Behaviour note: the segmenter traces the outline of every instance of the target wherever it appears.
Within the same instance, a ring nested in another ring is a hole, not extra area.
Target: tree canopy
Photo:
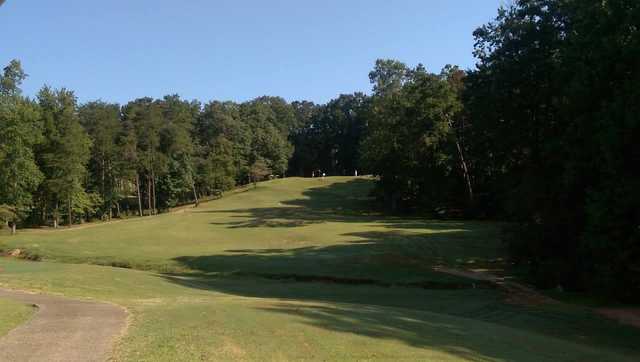
[[[175,94],[158,99],[143,97],[121,105],[96,100],[79,105],[74,91],[43,86],[34,100],[22,95],[21,85],[27,76],[18,60],[11,61],[0,76],[0,218],[6,225],[58,225],[133,215],[151,215],[181,204],[194,202],[240,185],[275,177],[371,174],[377,179],[374,195],[389,212],[414,212],[427,217],[442,215],[438,210],[451,210],[457,216],[506,220],[504,238],[512,260],[539,286],[598,292],[624,300],[640,300],[640,154],[637,144],[640,138],[640,3],[636,0],[517,0],[499,10],[496,19],[474,31],[476,66],[468,71],[449,64],[439,71],[427,70],[423,65],[410,66],[393,59],[378,59],[370,73],[371,93],[342,94],[323,105],[304,100],[289,102],[279,97],[265,96],[244,102],[185,100]]]

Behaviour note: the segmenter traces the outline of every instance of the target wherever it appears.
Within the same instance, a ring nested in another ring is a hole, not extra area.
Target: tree
[[[359,150],[361,141],[366,133],[370,98],[360,92],[352,95],[341,95],[324,105],[315,107],[306,111],[300,117],[308,117],[300,122],[303,126],[293,132],[292,137],[294,145],[294,152],[289,166],[298,168],[297,173],[309,175],[316,170],[322,170],[331,175],[353,175],[356,169],[361,168]]]
[[[143,217],[143,211],[140,177],[139,171],[140,165],[138,154],[137,138],[135,128],[131,120],[125,120],[122,125],[121,132],[118,137],[118,146],[121,152],[120,158],[116,164],[116,168],[118,169],[118,174],[122,175],[123,180],[127,180],[134,185],[133,190],[136,196],[138,216]]]
[[[32,206],[32,194],[37,188],[43,177],[36,162],[33,147],[42,141],[42,135],[40,131],[39,112],[37,105],[30,101],[21,97],[20,84],[26,77],[18,61],[14,60],[4,69],[4,74],[0,78],[0,186],[0,206],[2,210],[0,218],[6,223],[10,224],[13,232],[15,233],[16,224],[29,213]]]
[[[421,65],[410,69],[398,62],[379,60],[370,75],[371,80],[374,85],[374,92],[368,127],[368,134],[363,143],[363,157],[368,169],[379,176],[378,189],[389,208],[394,211],[404,208],[426,208],[458,202],[462,183],[455,176],[456,166],[455,134],[451,122],[461,109],[461,104],[457,93],[445,77],[427,72]]]
[[[74,214],[74,209],[87,198],[84,185],[90,153],[91,141],[80,123],[77,112],[77,105],[76,98],[73,92],[63,88],[55,91],[45,86],[38,94],[42,114],[49,129],[46,134],[46,140],[42,155],[43,167],[46,178],[44,185],[45,196],[53,205],[53,211],[54,227],[59,226],[60,207],[66,210],[69,225],[73,224]]]
[[[160,132],[160,148],[162,152],[168,158],[169,171],[162,179],[159,185],[160,193],[160,202],[163,207],[171,207],[182,201],[193,200],[197,208],[199,202],[195,181],[195,155],[196,149],[192,140],[193,129],[201,107],[199,102],[189,102],[181,100],[178,95],[164,96],[163,101],[156,101],[157,105],[162,109],[164,124]]]
[[[251,130],[248,124],[242,120],[240,112],[240,105],[232,102],[220,102],[214,101],[205,105],[203,110],[196,121],[195,134],[198,150],[199,165],[209,164],[205,168],[211,171],[201,175],[200,181],[210,192],[217,187],[211,186],[218,183],[215,179],[234,179],[234,184],[247,182],[249,160],[251,153],[251,147],[252,139]],[[225,166],[215,171],[209,168],[214,164],[205,160],[211,161],[220,157],[231,161],[232,167]],[[215,178],[207,179],[206,174]],[[217,154],[219,150],[223,150],[222,154]]]
[[[640,300],[639,246],[640,198],[637,179],[631,166],[640,162],[636,147],[639,124],[637,120],[638,92],[635,86],[640,76],[638,64],[640,4],[632,0],[596,1],[520,0],[500,10],[496,20],[476,30],[476,55],[479,61],[478,67],[468,75],[465,85],[465,106],[474,119],[470,130],[474,175],[482,193],[490,195],[490,202],[505,217],[514,222],[507,239],[513,260],[528,269],[531,280],[542,287],[562,286],[572,290],[589,290],[629,300]]]
[[[235,186],[235,177],[237,172],[235,168],[235,164],[233,155],[234,149],[233,143],[222,136],[219,136],[211,142],[208,153],[200,161],[198,166],[197,179],[200,189],[210,195],[216,192],[228,190]]]
[[[132,125],[136,136],[136,157],[138,161],[139,173],[143,173],[146,187],[147,208],[149,215],[157,213],[157,201],[156,186],[158,177],[163,175],[167,171],[168,161],[166,156],[161,151],[161,133],[164,123],[161,107],[150,98],[140,98],[127,104],[123,109],[124,119]],[[137,183],[141,182],[139,175]]]
[[[118,181],[121,176],[117,166],[118,160],[121,156],[121,150],[117,143],[117,139],[121,132],[120,109],[119,105],[96,101],[82,105],[79,109],[79,116],[81,123],[90,136],[92,142],[91,153],[91,159],[89,165],[90,175],[88,188],[97,192],[103,201],[99,212],[104,216],[111,218],[113,208],[117,206],[122,196],[118,189]]]
[[[259,158],[251,165],[249,173],[250,177],[250,181],[254,184],[254,187],[257,186],[257,182],[264,180],[267,176],[271,175],[272,171],[269,167],[267,162],[263,158]]]

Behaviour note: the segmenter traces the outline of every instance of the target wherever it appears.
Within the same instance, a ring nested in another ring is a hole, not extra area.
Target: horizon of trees
[[[58,225],[130,215],[152,215],[173,206],[205,198],[236,186],[277,176],[347,175],[371,173],[377,177],[374,194],[390,212],[432,212],[436,209],[458,210],[468,217],[508,220],[503,239],[512,259],[536,285],[603,293],[624,300],[640,300],[640,177],[636,175],[640,160],[637,143],[640,139],[640,19],[640,4],[633,0],[518,0],[499,10],[496,19],[474,31],[477,67],[467,71],[448,65],[437,73],[389,59],[378,60],[369,74],[373,94],[342,94],[322,106],[308,101],[287,102],[279,97],[264,96],[243,103],[214,101],[204,104],[169,94],[161,99],[140,98],[121,105],[98,101],[79,104],[72,90],[43,87],[34,100],[21,95],[20,85],[26,76],[17,59],[8,64],[0,80],[0,218],[10,225]]]

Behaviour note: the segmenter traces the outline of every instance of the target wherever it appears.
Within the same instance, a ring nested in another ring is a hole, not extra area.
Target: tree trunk
[[[11,222],[11,234],[14,235],[16,234],[16,222],[14,221],[15,222]]]
[[[197,208],[199,205],[199,201],[195,185],[195,182],[192,181],[192,186],[193,194],[195,202],[195,207]]]
[[[456,140],[456,144],[459,155],[461,161],[461,165],[463,172],[464,177],[467,185],[468,194],[470,203],[473,202],[474,197],[473,190],[471,182],[470,175],[467,164],[465,160],[461,146],[457,139]]]
[[[58,201],[56,201],[53,218],[53,226],[54,228],[58,228],[59,210],[59,208]]]
[[[41,220],[40,218],[41,225],[45,225],[47,222],[47,214],[46,216],[47,207],[46,202],[43,201],[41,197],[40,203],[41,211],[41,216],[40,214]]]
[[[105,183],[105,160],[104,151],[101,158],[101,194],[103,201],[103,207],[107,208],[108,207],[110,206],[106,196]],[[103,213],[102,218],[104,218],[104,214]],[[105,211],[107,210],[103,210],[103,212]]]
[[[68,226],[71,227],[73,222],[72,202],[72,201],[71,197],[69,197],[68,200]]]
[[[156,215],[157,213],[157,206],[156,191],[155,178],[155,174],[152,169],[151,175],[151,179],[152,197],[152,211],[153,215]]]
[[[143,216],[142,205],[141,195],[140,184],[139,175],[137,171],[136,173],[136,177],[135,181],[137,192],[138,206],[139,216],[141,217]]]
[[[151,215],[152,211],[152,202],[151,183],[151,179],[149,175],[147,175],[147,198],[148,214]]]
[[[454,133],[455,141],[460,160],[461,166],[467,187],[467,190],[469,198],[469,202],[472,203],[474,198],[473,190],[471,181],[470,174],[466,161],[464,157],[463,150],[458,136],[458,132],[455,129],[453,120],[449,119],[448,122],[449,126],[454,129]],[[464,132],[464,119],[463,122],[463,128],[462,126]]]

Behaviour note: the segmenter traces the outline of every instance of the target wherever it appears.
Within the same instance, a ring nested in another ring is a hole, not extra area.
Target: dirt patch
[[[226,355],[235,359],[241,358],[245,356],[246,352],[229,337],[223,336],[223,343],[222,352]]]
[[[14,249],[8,253],[8,256],[14,257],[18,257],[22,254],[22,250],[20,249]]]
[[[623,324],[625,324],[640,328],[640,308],[598,308],[594,310],[600,314],[606,317],[617,321]]]
[[[546,296],[542,294],[533,288],[514,281],[510,281],[504,277],[500,277],[488,271],[483,270],[479,271],[463,270],[445,267],[437,267],[433,270],[448,274],[467,278],[492,284],[503,291],[505,295],[505,301],[508,303],[529,306],[534,306],[546,304],[560,304],[560,302]]]
[[[7,252],[0,251],[0,256],[2,256],[14,258],[27,260],[34,261],[39,261],[42,259],[40,255],[32,253],[26,250],[22,249],[12,249],[14,250],[5,251]]]

